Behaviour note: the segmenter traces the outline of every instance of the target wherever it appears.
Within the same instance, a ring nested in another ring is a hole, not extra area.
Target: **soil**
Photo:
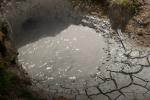
[[[143,5],[140,8],[139,12],[131,19],[127,25],[126,30],[127,33],[129,33],[129,37],[134,45],[145,47],[150,47],[150,38],[149,40],[150,36],[150,0],[145,0]]]
[[[92,2],[91,4],[90,0],[88,3],[88,1],[80,0],[71,0],[72,3],[75,9],[79,9],[82,10],[82,11],[87,13],[91,15],[99,17],[99,18],[108,19],[107,13],[107,9],[108,3],[105,2],[107,1],[103,2]]]

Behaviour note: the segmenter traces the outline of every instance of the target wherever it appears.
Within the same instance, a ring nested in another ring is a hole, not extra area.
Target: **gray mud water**
[[[70,25],[70,26],[62,31],[57,35],[53,37],[49,36],[41,38],[34,42],[28,44],[19,48],[18,51],[20,52],[19,59],[19,60],[30,73],[35,76],[46,75],[49,80],[49,78],[68,77],[80,77],[89,75],[96,72],[96,67],[98,67],[100,62],[99,61],[105,54],[103,48],[107,47],[106,46],[106,45],[103,38],[96,33],[95,30],[85,27],[81,25]],[[49,34],[49,31],[46,32],[42,34]]]
[[[149,53],[142,50],[128,48],[125,51],[120,41],[120,37],[112,31],[111,26],[108,20],[100,19],[93,16],[89,16],[77,9],[72,7],[70,3],[66,0],[32,0],[21,3],[17,2],[17,6],[12,6],[10,13],[8,12],[7,16],[12,26],[13,32],[12,37],[19,52],[19,57],[18,55],[19,62],[23,67],[29,74],[40,88],[47,90],[50,94],[50,96],[62,95],[72,99],[79,100],[149,100],[150,95],[149,92],[150,87],[149,80],[150,80],[148,71],[150,66],[149,57]],[[126,43],[124,38],[122,43]]]

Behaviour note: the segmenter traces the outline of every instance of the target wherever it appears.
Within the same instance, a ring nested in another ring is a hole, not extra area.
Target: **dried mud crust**
[[[130,36],[131,37],[129,37],[134,45],[149,47],[150,47],[150,0],[145,0],[143,6],[140,7],[140,11],[130,20],[126,28],[126,32],[128,32]]]
[[[149,85],[150,81],[149,77],[150,57],[150,52],[148,51],[140,50],[132,48],[128,48],[124,49],[122,44],[120,41],[120,37],[111,30],[110,26],[107,22],[103,25],[106,25],[108,29],[107,28],[104,32],[103,28],[100,28],[99,24],[98,24],[94,22],[98,22],[101,23],[97,20],[98,21],[94,21],[90,19],[91,23],[94,23],[93,25],[94,26],[90,25],[99,32],[103,32],[104,37],[107,38],[108,46],[109,49],[105,51],[108,55],[108,57],[104,60],[103,65],[98,68],[98,73],[91,77],[98,83],[90,87],[86,86],[85,91],[86,96],[91,100],[98,100],[94,98],[98,97],[102,99],[99,100],[145,100],[149,100],[150,97],[149,92],[150,90]],[[94,92],[91,93],[89,90],[92,90],[94,87]],[[88,84],[89,83],[85,84],[88,85]],[[108,30],[110,31],[105,31]],[[101,96],[103,95],[104,97]]]
[[[146,52],[141,50],[131,49],[127,49],[126,51],[123,47],[117,34],[112,31],[110,23],[108,20],[100,19],[96,17],[90,16],[84,16],[86,17],[82,20],[82,24],[86,26],[90,27],[94,29],[105,38],[107,43],[108,43],[108,48],[104,49],[105,53],[109,56],[103,59],[102,65],[97,68],[97,73],[90,75],[88,79],[82,80],[78,79],[76,80],[64,81],[65,84],[61,83],[57,84],[56,86],[52,84],[47,87],[46,87],[51,96],[61,96],[69,98],[72,100],[149,100],[150,96],[150,80],[149,76],[150,64],[150,52]],[[42,84],[42,82],[37,82],[37,84]]]

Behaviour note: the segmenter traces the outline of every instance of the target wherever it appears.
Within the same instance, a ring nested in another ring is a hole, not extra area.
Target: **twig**
[[[123,42],[122,34],[121,29],[117,29],[117,32],[116,32],[119,37],[120,43],[121,43],[124,50],[126,51],[127,50]]]

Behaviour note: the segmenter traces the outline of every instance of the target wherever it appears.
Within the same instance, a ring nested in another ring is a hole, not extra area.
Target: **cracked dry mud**
[[[122,32],[118,30],[119,35],[111,29],[111,24],[110,26],[109,20],[103,19],[98,18],[94,16],[90,16],[80,12],[73,11],[73,10],[67,1],[55,0],[55,2],[51,1],[44,0],[39,2],[41,4],[38,10],[42,13],[36,13],[37,9],[29,9],[30,14],[28,14],[27,18],[23,18],[23,21],[19,16],[16,25],[16,21],[10,20],[14,18],[12,16],[8,16],[12,25],[18,29],[13,36],[20,53],[19,58],[20,62],[29,74],[33,79],[34,83],[41,88],[44,88],[51,96],[62,96],[75,100],[150,100],[150,72],[150,53],[148,49],[143,49],[133,48],[126,40]],[[49,7],[56,8],[52,10],[49,10],[48,11]],[[33,4],[34,8],[39,5]],[[27,26],[31,24],[31,28]],[[35,0],[36,2],[39,0]],[[52,4],[51,6],[48,4]]]
[[[95,88],[95,92],[91,93],[87,91],[91,88],[90,87],[85,90],[87,96],[92,100],[101,100],[100,97],[101,99],[104,95],[108,100],[149,100],[150,96],[149,98],[149,76],[150,58],[149,60],[150,55],[148,50],[134,49],[132,47],[128,46],[123,36],[122,36],[120,37],[113,33],[114,32],[109,31],[108,33],[106,32],[103,33],[105,33],[104,37],[106,37],[108,41],[106,42],[109,44],[109,48],[106,51],[108,55],[108,57],[105,61],[102,66],[100,66],[98,70],[99,70],[97,74],[93,77],[97,83],[98,84],[91,87],[94,88]],[[102,32],[104,31],[102,30],[98,30],[99,28],[100,27],[96,27],[97,30]],[[120,41],[120,38],[124,39]],[[125,48],[122,46],[125,45]]]
[[[149,91],[150,87],[149,86],[150,78],[149,80],[150,60],[150,55],[148,51],[140,50],[136,49],[136,50],[130,48],[126,50],[123,48],[118,36],[110,29],[110,25],[108,21],[100,20],[96,20],[98,19],[93,17],[89,17],[85,20],[83,20],[83,25],[86,25],[93,28],[100,34],[102,34],[108,44],[108,47],[104,49],[104,50],[107,55],[107,57],[103,59],[100,66],[97,69],[97,73],[91,75],[90,74],[88,78],[82,78],[70,77],[70,80],[65,79],[55,82],[50,82],[47,88],[47,85],[45,86],[51,94],[56,95],[62,95],[72,99],[79,100],[132,100],[149,100],[150,96]],[[98,27],[104,27],[103,26],[103,25],[108,28],[108,30],[104,30]],[[43,82],[39,83],[45,85],[45,83]],[[102,24],[99,25],[99,23],[104,23]]]
[[[148,50],[143,50],[133,49],[130,47],[126,48],[127,50],[124,49],[121,42],[120,41],[120,37],[119,37],[115,34],[114,34],[112,30],[108,28],[110,30],[108,31],[104,30],[98,27],[103,27],[98,24],[95,23],[101,23],[102,20],[94,20],[97,18],[91,17],[87,20],[89,21],[84,21],[86,25],[90,23],[90,27],[94,28],[100,35],[101,31],[106,40],[107,38],[108,48],[104,51],[106,52],[108,56],[104,59],[103,58],[102,66],[99,66],[97,73],[91,75],[90,79],[86,80],[84,80],[83,88],[82,89],[79,87],[75,89],[73,88],[72,90],[72,86],[68,87],[59,85],[62,86],[60,87],[66,90],[70,90],[69,94],[70,93],[74,94],[74,99],[77,100],[128,100],[149,100],[150,96],[149,91],[150,87],[149,86],[149,75],[150,59],[150,55]],[[111,27],[110,26],[107,21],[102,24],[102,25],[106,25],[107,27]],[[125,42],[124,40],[124,44],[126,44]],[[81,85],[80,82],[79,85]]]

